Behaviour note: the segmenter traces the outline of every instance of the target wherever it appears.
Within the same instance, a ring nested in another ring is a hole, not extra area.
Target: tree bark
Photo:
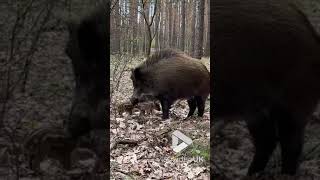
[[[204,26],[204,6],[205,2],[206,1],[202,0],[198,3],[198,14],[199,14],[198,18],[199,26],[197,36],[198,36],[197,39],[196,44],[195,55],[194,57],[198,59],[201,59],[203,52],[203,42]]]
[[[110,46],[113,47],[115,48],[113,48],[115,53],[119,54],[121,51],[121,35],[120,20],[121,22],[119,11],[121,11],[119,4],[119,3],[118,1],[115,5],[114,10],[115,8],[114,13],[114,26],[115,32],[114,30],[115,37],[114,46]]]
[[[131,8],[131,25],[132,29],[131,46],[131,51],[134,57],[136,55],[137,49],[137,16],[138,16],[137,12],[138,14],[137,7],[138,9],[137,4],[137,0],[132,0],[131,3],[132,1]]]
[[[176,17],[177,12],[175,11],[176,12],[172,12],[173,19],[172,30],[171,46],[171,47],[176,48],[176,25],[177,15]],[[177,7],[176,3],[172,3],[172,9],[176,9],[176,5]]]
[[[172,34],[172,5],[173,3],[169,0],[168,3],[169,17],[169,40],[168,38],[169,42],[169,47],[172,47],[172,38],[173,40],[172,36],[173,32]]]
[[[206,0],[206,15],[207,13],[206,19],[207,23],[205,24],[207,24],[206,33],[205,45],[204,56],[209,57],[210,55],[210,0]]]
[[[184,51],[185,43],[185,0],[182,0],[181,3],[181,35],[180,44],[180,48],[183,52]]]
[[[192,12],[193,16],[192,15],[191,30],[192,35],[191,38],[191,50],[190,54],[193,58],[194,57],[195,45],[196,37],[196,33],[195,29],[196,25],[196,19],[197,15],[196,11],[197,7],[196,8],[197,4],[197,0],[195,0],[193,3],[193,8]]]

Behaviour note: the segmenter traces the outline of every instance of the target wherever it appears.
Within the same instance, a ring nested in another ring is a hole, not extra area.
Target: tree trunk
[[[203,40],[204,24],[204,6],[205,2],[206,1],[202,0],[198,3],[198,15],[199,13],[198,20],[199,24],[198,29],[196,45],[195,54],[194,58],[201,59],[203,52]]]
[[[142,25],[143,27],[142,23],[141,19],[142,19],[140,15],[138,21],[138,26],[137,26],[139,30],[138,29],[137,35],[138,33],[137,39],[138,37],[137,42],[137,50],[139,53],[140,55],[142,52],[142,32],[141,34],[142,30]]]
[[[185,0],[182,0],[181,5],[181,35],[180,44],[180,48],[183,52],[184,51],[185,43]]]
[[[173,3],[170,1],[168,2],[169,12],[169,47],[172,47],[172,38],[173,40],[172,35],[173,35],[172,28],[173,24],[172,23],[172,7]]]
[[[192,36],[190,37],[192,38],[191,41],[191,50],[190,54],[193,58],[194,56],[195,47],[196,35],[195,27],[196,25],[196,19],[197,15],[196,11],[197,7],[196,8],[197,4],[197,0],[195,0],[193,3],[193,11],[192,9],[193,13],[191,14],[193,14],[192,18],[191,27]]]
[[[119,3],[120,2],[116,3],[114,9],[115,9],[114,12],[114,22],[115,28],[114,26],[115,32],[114,30],[115,35],[114,52],[118,54],[121,52],[121,35],[120,20],[121,22],[119,11],[121,11],[119,4]],[[113,47],[112,45],[111,47]]]
[[[206,39],[205,52],[205,56],[208,56],[206,57],[210,56],[210,0],[207,0],[207,26]]]
[[[171,45],[171,47],[174,47],[175,49],[176,45],[176,21],[177,17],[176,15],[176,11],[174,12],[172,12],[173,19],[172,30]],[[172,3],[172,9],[176,9],[176,3]]]
[[[146,33],[141,34],[143,35],[143,42],[142,47],[143,51],[142,51],[145,55],[146,51]],[[143,31],[141,32],[145,32],[147,27],[145,26],[147,26],[145,21],[143,19]]]
[[[131,46],[131,51],[134,57],[136,55],[137,49],[137,19],[138,14],[136,13],[138,13],[137,8],[138,8],[137,5],[137,0],[132,0],[131,3],[132,1],[131,8],[131,25],[132,29]]]
[[[149,29],[150,31],[148,24],[148,22],[145,22],[145,28],[144,30],[146,31],[145,36],[145,40],[144,45],[145,43],[144,47],[145,45],[144,53],[147,55],[149,55],[148,51],[150,50],[149,45]],[[149,20],[149,8],[148,4],[146,8],[147,10],[145,11],[147,19]]]
[[[180,47],[179,43],[180,35],[180,23],[181,19],[180,12],[181,14],[180,9],[180,1],[179,1],[177,2],[176,3],[176,9],[175,16],[177,20],[176,25],[177,28],[175,30],[176,35],[175,40],[175,44],[176,44],[175,48],[179,48]]]
[[[155,40],[155,49],[158,50],[159,50],[160,46],[160,38],[159,40],[161,33],[161,23],[162,19],[161,8],[161,1],[159,1],[157,7],[158,5],[158,13],[159,11],[157,20],[154,24],[154,33],[156,33]]]
[[[170,41],[170,27],[169,23],[170,25],[169,21],[170,23],[169,16],[169,5],[171,4],[167,3],[170,1],[167,1],[166,8],[166,29],[165,33],[166,37],[165,40],[166,38],[165,45],[166,47],[170,47],[169,43]]]

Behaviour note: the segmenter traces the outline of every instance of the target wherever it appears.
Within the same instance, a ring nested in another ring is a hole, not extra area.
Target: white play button
[[[172,134],[172,145],[171,147],[176,153],[181,151],[191,144],[192,144],[192,140],[188,137],[179,131],[177,130],[175,130]],[[179,145],[179,139],[181,143]]]

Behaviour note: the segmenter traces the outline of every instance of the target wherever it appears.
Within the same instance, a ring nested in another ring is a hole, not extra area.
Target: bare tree
[[[196,33],[195,29],[196,25],[196,21],[197,13],[196,14],[197,6],[196,8],[197,4],[197,0],[196,0],[193,2],[193,6],[192,13],[193,14],[191,24],[191,32],[192,34],[191,39],[192,37],[191,42],[191,53],[190,51],[191,56],[194,56],[195,49]]]
[[[113,52],[119,54],[121,49],[121,33],[120,28],[121,24],[121,18],[120,20],[121,14],[120,15],[121,9],[119,5],[120,1],[118,0],[113,4],[112,8],[113,12],[112,10],[111,17],[112,23],[111,25],[112,29],[111,34],[112,32],[111,41],[112,43],[113,41],[111,48],[111,52]]]
[[[162,5],[161,18],[161,23],[162,21],[160,29],[162,33],[160,34],[162,34],[160,40],[161,46],[160,44],[160,49],[163,49],[166,45],[165,43],[167,39],[166,33],[167,31],[167,10],[166,12],[167,7],[165,1],[161,1]]]
[[[180,48],[183,52],[184,51],[185,43],[185,0],[182,0],[181,3],[181,33]]]
[[[130,49],[131,54],[135,55],[136,53],[136,45],[137,29],[137,0],[131,0],[133,1],[129,1],[131,2],[130,9],[130,18],[131,16],[130,23],[130,27],[132,27],[132,31],[130,41],[131,46]]]
[[[146,56],[149,56],[151,51],[152,40],[154,39],[157,30],[154,32],[152,32],[152,26],[154,22],[155,17],[157,13],[157,11],[158,1],[156,0],[155,1],[152,5],[153,5],[153,12],[151,16],[151,20],[149,20],[149,16],[147,15],[145,11],[146,11],[146,1],[143,1],[142,4],[142,11],[140,11],[144,19],[146,24],[147,34],[147,40],[148,44],[146,46]],[[156,29],[158,29],[158,25],[157,24]]]
[[[173,22],[172,27],[172,32],[171,43],[171,47],[174,47],[175,49],[176,45],[176,27],[177,13],[176,11],[172,11]],[[178,3],[172,3],[172,10],[176,10],[177,4]]]
[[[206,39],[205,50],[205,54],[203,55],[208,56],[210,56],[210,0],[208,0],[206,1],[207,17],[206,16],[207,24]]]
[[[195,53],[194,57],[198,59],[201,59],[203,52],[203,41],[204,23],[204,7],[205,1],[201,0],[198,4],[198,19],[199,25],[197,29],[198,29],[196,44]]]
[[[160,48],[160,44],[162,32],[161,29],[162,17],[161,2],[159,2],[158,6],[159,6],[158,10],[159,14],[156,22],[154,26],[154,30],[156,34],[157,33],[156,37],[155,38],[155,47],[158,51]],[[159,27],[158,30],[158,32],[156,28]]]
[[[172,42],[173,36],[172,38],[173,32],[173,27],[172,29],[173,23],[173,19],[172,15],[173,17],[172,13],[173,15],[172,11],[173,7],[171,6],[173,6],[173,2],[169,0],[168,3],[168,7],[169,15],[168,13],[169,17],[168,16],[169,20],[168,22],[169,24],[169,40],[168,38],[169,43],[168,43],[170,48],[171,46],[172,48]]]

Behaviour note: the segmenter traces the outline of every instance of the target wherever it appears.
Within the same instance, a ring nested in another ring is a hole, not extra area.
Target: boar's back
[[[135,69],[139,69],[143,76],[145,82],[155,91],[159,94],[168,93],[176,98],[184,98],[197,95],[203,95],[209,93],[210,81],[210,76],[208,71],[206,67],[198,60],[192,58],[178,51],[169,50],[165,50],[158,53],[154,55],[149,58],[142,64]]]

